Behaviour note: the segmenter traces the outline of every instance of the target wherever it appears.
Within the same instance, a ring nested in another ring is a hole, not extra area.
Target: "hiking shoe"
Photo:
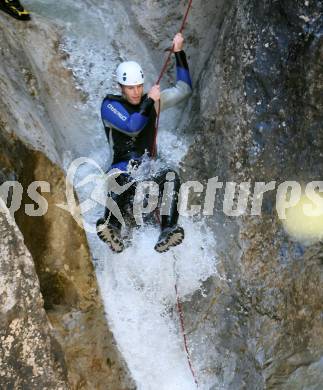
[[[120,233],[120,229],[119,229],[114,226],[108,224],[104,218],[100,218],[97,222],[96,226],[97,234],[101,240],[108,244],[111,250],[116,253],[120,253],[124,250],[124,246]]]
[[[183,228],[177,225],[175,225],[175,226],[163,229],[163,230],[160,235],[157,243],[154,248],[157,252],[162,253],[167,251],[172,247],[181,244],[184,238],[184,232]]]
[[[24,9],[24,8],[20,3],[18,0],[0,0],[0,9],[10,15],[19,20],[26,20],[24,21],[30,20],[30,15],[28,11]]]

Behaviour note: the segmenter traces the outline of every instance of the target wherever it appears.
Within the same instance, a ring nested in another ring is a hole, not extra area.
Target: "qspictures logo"
[[[264,196],[267,192],[275,192],[276,206],[277,215],[281,220],[286,221],[288,210],[299,206],[304,216],[318,218],[323,221],[323,181],[312,181],[303,186],[296,181],[286,181],[279,184],[275,181],[266,182],[255,182],[247,181],[239,183],[219,181],[218,177],[213,177],[208,180],[206,186],[198,181],[188,181],[181,184],[178,200],[178,212],[182,217],[203,216],[210,216],[215,215],[215,203],[221,189],[222,207],[223,213],[231,217],[237,217],[245,215],[261,216]],[[126,173],[114,168],[106,174],[94,160],[85,157],[74,160],[67,169],[65,194],[67,199],[65,204],[54,205],[69,212],[78,224],[89,233],[96,233],[96,227],[86,222],[83,216],[99,207],[107,208],[124,226],[124,218],[115,200],[117,195],[121,195],[133,185],[135,186],[135,193],[132,205],[133,217],[138,225],[143,224],[143,215],[154,212],[159,206],[160,215],[168,215],[169,209],[166,202],[161,203],[167,206],[160,208],[160,199],[171,199],[174,189],[172,182],[172,175],[166,176],[167,184],[161,187],[152,180],[131,180],[124,185],[118,184],[118,177]],[[27,215],[33,217],[40,217],[46,214],[48,210],[48,203],[42,193],[50,193],[51,189],[50,183],[45,181],[33,181],[25,190],[30,201],[22,205],[24,190],[19,181],[6,181],[0,185],[0,197],[4,200],[0,204],[0,210],[4,212],[4,203],[12,216],[22,207]],[[192,193],[200,193],[200,204],[190,204],[189,199]],[[79,203],[75,197],[75,188],[83,199]],[[91,191],[86,191],[82,189],[91,183]],[[80,175],[80,170],[91,174]],[[90,168],[84,170],[84,166]]]

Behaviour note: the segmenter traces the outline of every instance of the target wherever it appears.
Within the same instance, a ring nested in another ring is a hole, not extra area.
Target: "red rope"
[[[175,283],[175,290],[176,294],[177,306],[178,311],[180,320],[181,328],[184,344],[185,349],[188,363],[190,370],[194,379],[195,385],[196,383],[197,388],[199,387],[196,375],[192,364],[188,347],[187,337],[186,335],[183,310],[180,300],[178,292],[177,283]]]
[[[159,126],[160,110],[160,101],[158,105],[158,110],[156,120],[154,138],[154,142],[152,152],[152,157],[155,158],[157,153],[157,135]],[[173,45],[168,54],[161,71],[156,83],[157,85],[161,83],[160,82],[166,71],[172,54],[173,53],[174,45]],[[180,28],[179,32],[182,33],[185,27],[189,14],[192,4],[193,0],[190,0]]]
[[[177,306],[177,310],[178,310],[181,327],[181,331],[182,335],[188,363],[191,372],[195,383],[198,389],[199,386],[196,375],[191,361],[190,352],[189,352],[185,326],[183,309],[180,300],[178,292],[177,281],[175,283],[175,287]],[[160,110],[160,101],[158,105],[158,110],[156,120],[154,137],[154,141],[152,153],[152,157],[155,158],[157,153],[157,135],[159,126]],[[160,82],[167,69],[172,53],[173,54],[174,44],[168,54],[159,76],[157,80],[156,84],[160,84]],[[190,0],[179,31],[181,33],[183,32],[192,4],[193,0]],[[160,219],[158,211],[155,214],[158,221],[160,222]]]

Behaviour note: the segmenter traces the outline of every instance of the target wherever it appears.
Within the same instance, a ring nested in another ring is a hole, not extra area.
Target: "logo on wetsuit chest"
[[[123,121],[126,121],[127,119],[127,117],[120,112],[110,103],[109,103],[107,107],[115,114]]]

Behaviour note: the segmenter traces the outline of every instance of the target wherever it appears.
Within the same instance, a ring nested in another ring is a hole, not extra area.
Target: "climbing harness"
[[[158,105],[158,110],[156,119],[154,137],[154,142],[152,152],[152,157],[155,158],[157,153],[157,135],[159,126],[160,110],[160,101]],[[168,54],[161,71],[156,83],[158,85],[159,85],[161,80],[165,73],[169,64],[172,53],[173,53],[174,45],[173,45]],[[184,30],[192,4],[193,0],[190,0],[180,28],[179,32],[182,33]]]
[[[195,383],[197,388],[199,388],[198,380],[196,375],[192,364],[191,357],[188,347],[188,343],[186,333],[185,327],[184,314],[182,304],[180,300],[178,289],[178,285],[179,275],[177,271],[176,265],[177,263],[177,258],[174,252],[172,252],[174,260],[173,264],[174,272],[175,283],[176,303],[179,318],[181,331],[185,350],[188,364]]]

